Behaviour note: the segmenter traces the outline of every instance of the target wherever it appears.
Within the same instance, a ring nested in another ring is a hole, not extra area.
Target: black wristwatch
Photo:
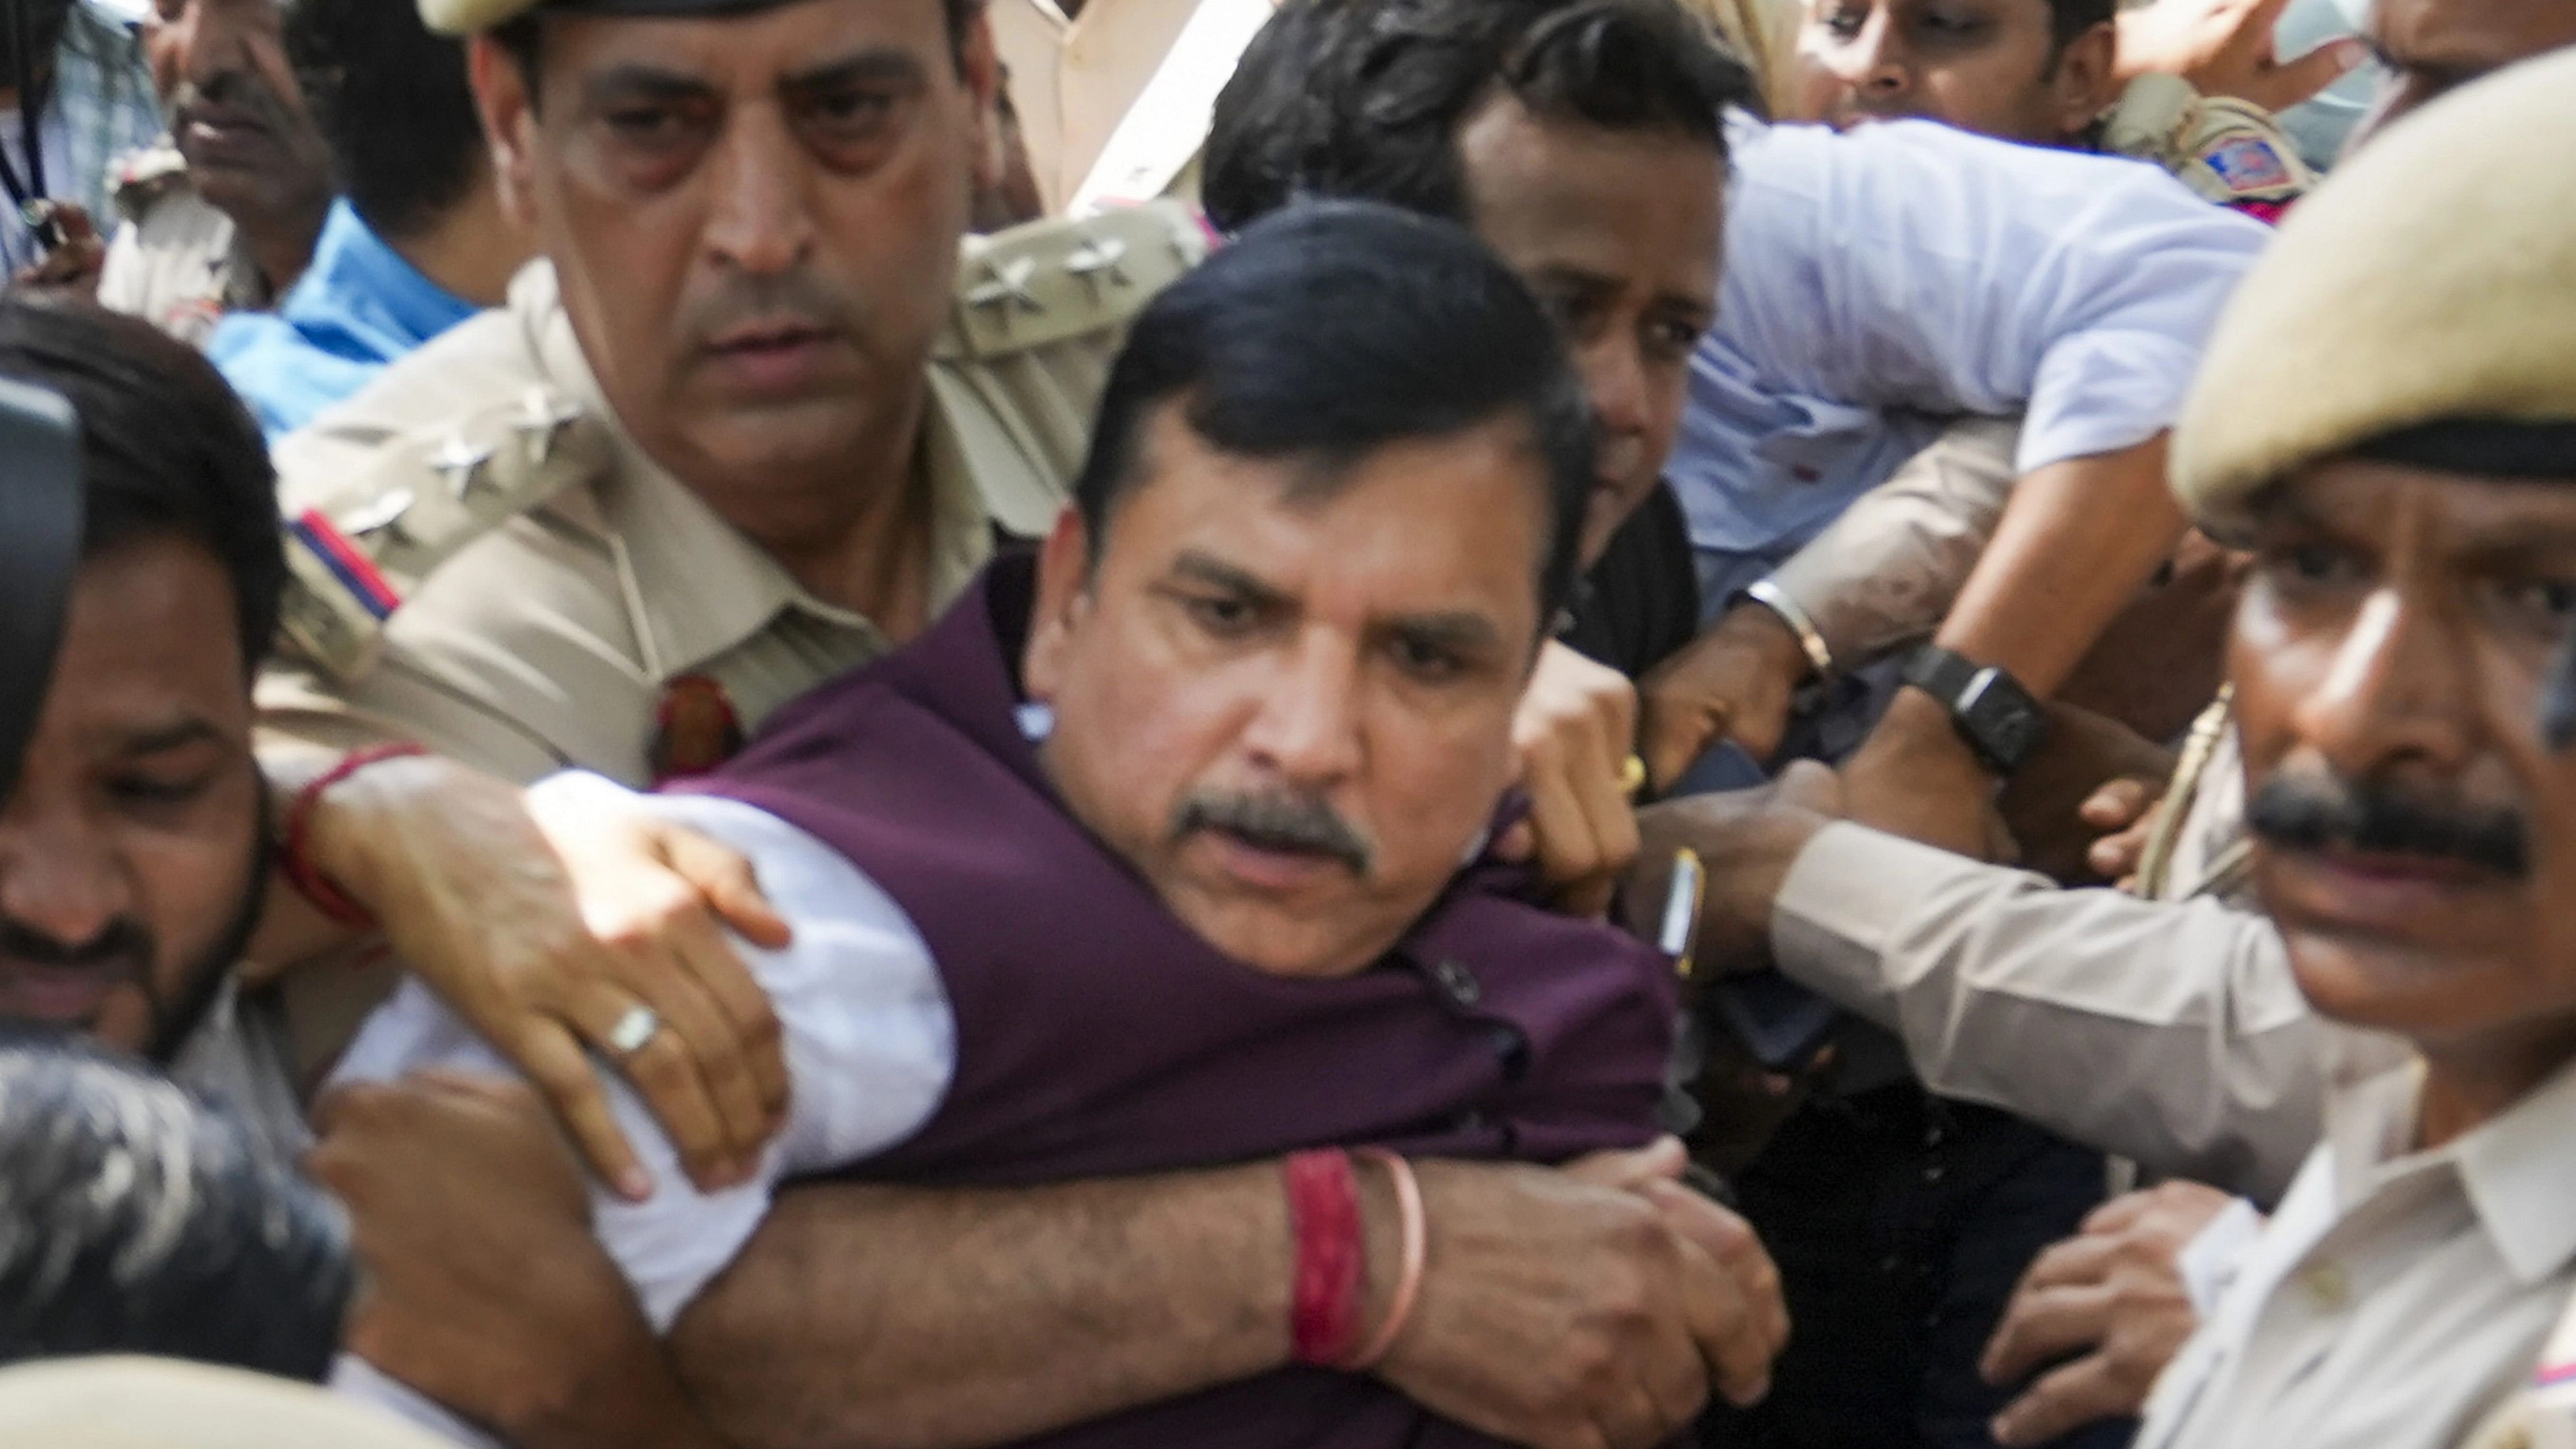
[[[2001,669],[1982,666],[1953,651],[1927,644],[1908,661],[1903,674],[1904,683],[1919,688],[1944,705],[1961,737],[1989,771],[1999,776],[2011,775],[2039,748],[2047,734],[2047,718],[2041,705],[2016,679]]]

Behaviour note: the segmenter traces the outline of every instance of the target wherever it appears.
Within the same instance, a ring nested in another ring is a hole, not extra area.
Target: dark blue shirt
[[[389,364],[475,314],[477,307],[445,291],[404,260],[342,200],[334,203],[308,269],[273,313],[236,313],[222,320],[207,344],[210,357],[252,409],[271,441],[308,423],[316,414],[359,391]]]

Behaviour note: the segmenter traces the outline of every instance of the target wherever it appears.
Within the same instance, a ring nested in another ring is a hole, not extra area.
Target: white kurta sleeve
[[[840,854],[789,823],[741,803],[708,797],[637,796],[597,776],[573,773],[542,782],[538,792],[594,794],[604,808],[650,811],[715,838],[750,859],[763,893],[794,930],[790,946],[769,952],[735,938],[733,945],[769,995],[780,1023],[792,1097],[788,1123],[768,1147],[753,1181],[723,1192],[701,1193],[687,1178],[667,1137],[623,1079],[601,1068],[620,1125],[657,1185],[650,1199],[631,1203],[603,1187],[594,1190],[594,1224],[602,1243],[627,1276],[655,1329],[663,1332],[752,1237],[782,1180],[860,1161],[907,1140],[936,1112],[954,1075],[956,1032],[941,978],[920,935],[898,905]],[[391,1080],[426,1067],[507,1073],[512,1068],[415,979],[369,1020],[336,1073],[335,1081]],[[362,1372],[341,1374],[343,1386],[383,1400],[389,1380]]]

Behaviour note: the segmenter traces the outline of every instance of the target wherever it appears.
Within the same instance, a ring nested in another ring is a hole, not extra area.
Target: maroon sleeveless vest
[[[844,854],[909,914],[941,971],[957,1025],[957,1067],[947,1098],[919,1135],[845,1175],[914,1185],[1003,1186],[1223,1165],[1320,1145],[1382,1144],[1413,1155],[1543,1162],[1649,1142],[1674,1026],[1677,993],[1670,966],[1640,942],[1514,897],[1491,869],[1463,876],[1383,962],[1349,979],[1316,982],[1265,976],[1218,952],[1166,911],[1147,885],[1064,810],[1018,721],[1017,656],[1033,597],[1033,567],[1025,557],[997,563],[916,643],[789,706],[736,762],[683,788],[739,799],[793,823]],[[1350,1447],[1487,1443],[1365,1377],[1289,1369],[1084,1425],[1039,1441],[1060,1446]]]

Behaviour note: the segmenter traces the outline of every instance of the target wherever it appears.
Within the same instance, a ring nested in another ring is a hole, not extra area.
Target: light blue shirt
[[[2016,463],[2019,471],[2134,446],[2172,425],[2219,311],[2270,235],[2264,226],[2200,199],[2157,167],[2125,159],[2003,143],[1927,122],[1876,123],[1845,131],[1737,120],[1718,325],[1693,357],[1688,407],[1668,475],[1683,501],[1714,603],[1786,558],[1961,415],[2026,416]]]
[[[439,287],[400,256],[343,199],[333,204],[308,270],[271,313],[234,313],[218,324],[208,344],[208,355],[254,412],[271,442],[311,421],[319,412],[359,392],[391,363],[475,314],[478,308]]]

